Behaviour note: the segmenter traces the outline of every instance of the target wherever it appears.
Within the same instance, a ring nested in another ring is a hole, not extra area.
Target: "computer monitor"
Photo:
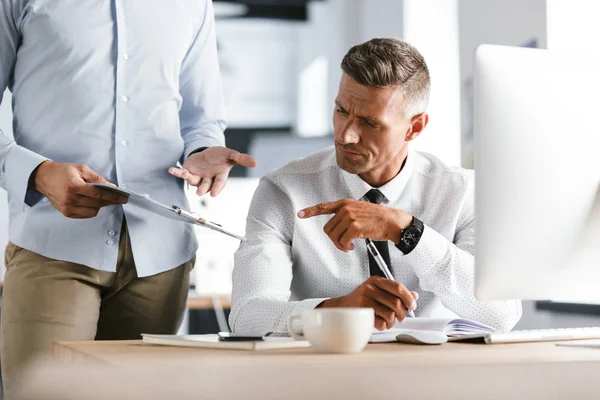
[[[476,51],[474,87],[475,185],[476,227],[476,296],[481,299],[534,299],[588,301],[600,301],[600,62],[592,57],[544,50],[482,45]]]

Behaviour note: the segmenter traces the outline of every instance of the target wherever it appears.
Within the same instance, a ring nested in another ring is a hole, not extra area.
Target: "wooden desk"
[[[190,296],[187,301],[187,308],[191,310],[201,310],[214,309],[214,298],[210,296]],[[222,307],[225,309],[231,308],[231,301],[229,296],[217,296],[217,298],[220,302]]]
[[[324,363],[336,367],[350,361],[361,366],[384,365],[391,368],[404,368],[407,364],[428,366],[439,365],[483,365],[572,362],[595,362],[600,364],[600,350],[563,347],[559,347],[550,342],[491,345],[449,343],[439,346],[424,346],[395,343],[371,344],[361,353],[353,355],[320,354],[309,348],[302,348],[278,350],[254,351],[191,348],[152,345],[145,344],[141,341],[130,341],[60,342],[54,344],[54,358],[62,362],[76,364],[91,364],[127,367],[142,362],[147,365],[174,362],[178,365],[211,366],[216,359],[219,363],[235,360],[236,364],[263,362],[274,366],[280,363],[298,363],[319,364]]]
[[[403,398],[424,399],[534,399],[597,398],[600,391],[600,350],[592,349],[557,347],[552,343],[536,343],[503,345],[445,344],[441,346],[420,346],[395,343],[369,345],[362,353],[354,355],[317,354],[311,349],[272,350],[257,352],[230,350],[196,349],[145,345],[141,341],[56,343],[54,350],[58,364],[34,369],[27,380],[35,382],[24,397],[31,399],[77,398],[96,399],[155,399],[170,398],[295,399],[318,398],[369,399],[398,399]]]

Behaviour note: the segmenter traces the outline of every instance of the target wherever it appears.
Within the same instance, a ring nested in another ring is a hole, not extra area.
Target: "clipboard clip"
[[[193,219],[195,221],[201,223],[199,224],[207,225],[211,224],[219,227],[223,226],[219,224],[211,221],[207,221],[206,219],[200,217],[197,213],[184,210],[183,210],[179,207],[175,205],[172,205],[172,207],[175,211],[178,214],[187,218]]]
[[[204,226],[208,228],[222,233],[229,236],[237,239],[245,242],[246,238],[223,229],[222,225],[212,222],[200,217],[197,213],[184,210],[177,206],[173,205],[172,209],[178,214],[193,221],[199,225]]]

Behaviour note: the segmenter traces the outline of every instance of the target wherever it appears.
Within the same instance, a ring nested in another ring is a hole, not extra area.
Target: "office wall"
[[[413,142],[413,148],[434,154],[449,165],[460,165],[461,159],[460,83],[459,37],[458,0],[404,0],[403,27],[403,38],[418,48],[425,58],[429,68],[431,77],[431,86],[430,103],[428,109],[430,116],[429,125],[422,135]]]
[[[547,8],[548,48],[552,50],[565,51],[571,51],[592,52],[600,56],[600,49],[598,46],[597,41],[600,36],[600,24],[598,23],[600,16],[600,2],[595,0],[547,0]]]
[[[317,136],[313,116],[317,115],[322,131],[326,133],[331,131],[331,114],[333,110],[333,100],[337,94],[341,74],[340,62],[350,47],[375,37],[396,37],[405,39],[421,51],[429,64],[433,85],[429,110],[431,114],[430,124],[424,135],[414,142],[414,148],[435,154],[447,163],[453,165],[460,165],[460,90],[459,83],[458,0],[352,0],[352,7],[348,6],[349,0],[330,0],[322,3],[316,3],[310,7],[307,35],[310,41],[301,48],[303,64],[308,68],[322,68],[311,72],[315,82],[327,82],[328,91],[310,89],[306,92],[300,91],[298,118],[309,118],[309,121],[298,120],[298,132],[307,136]],[[328,112],[323,115],[321,111],[307,112],[324,103]],[[298,73],[302,76],[308,72],[301,69]],[[308,62],[317,60],[321,61],[316,64]]]
[[[8,241],[8,210],[6,192],[2,189],[0,189],[0,279],[1,281],[4,275],[4,249]],[[10,92],[6,91],[4,94],[0,107],[0,129],[7,135],[12,136],[12,127],[11,98]]]
[[[218,19],[216,24],[219,58],[229,128],[280,128],[294,125],[296,118],[296,74],[298,58],[297,54],[299,31],[304,22],[283,20],[229,19]]]
[[[481,44],[495,44],[515,46],[534,45],[539,48],[546,48],[546,0],[504,0],[500,1],[476,0],[459,0],[460,69],[462,129],[462,164],[466,167],[472,167],[472,82],[475,48]]]

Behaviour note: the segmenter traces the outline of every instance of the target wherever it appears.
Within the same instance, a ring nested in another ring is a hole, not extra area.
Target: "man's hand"
[[[224,147],[210,147],[198,153],[192,154],[184,163],[182,169],[176,168],[170,168],[169,173],[184,180],[190,185],[198,187],[196,192],[199,197],[210,191],[211,196],[217,196],[225,186],[226,180],[231,169],[235,165],[240,165],[246,167],[254,167],[258,164],[253,157]]]
[[[379,330],[389,329],[393,327],[396,320],[403,321],[406,315],[406,309],[415,310],[418,297],[417,292],[410,292],[402,283],[390,280],[377,276],[372,276],[348,295],[329,299],[320,304],[319,308],[352,307],[365,307],[372,308],[375,313],[375,328]]]
[[[95,183],[112,184],[85,165],[66,163],[58,163],[51,161],[44,161],[36,170],[34,189],[43,194],[56,209],[68,218],[91,218],[97,215],[101,207],[119,204],[124,204],[128,201],[124,196],[97,188],[87,183]]]
[[[349,199],[344,199],[333,202],[322,203],[304,209],[298,212],[298,217],[305,219],[320,215],[335,214],[325,225],[323,229],[338,249],[345,251],[354,250],[353,240],[357,238],[369,238],[376,241],[390,240],[397,244],[400,240],[401,231],[409,226],[412,220],[412,216],[404,211],[372,203]]]

